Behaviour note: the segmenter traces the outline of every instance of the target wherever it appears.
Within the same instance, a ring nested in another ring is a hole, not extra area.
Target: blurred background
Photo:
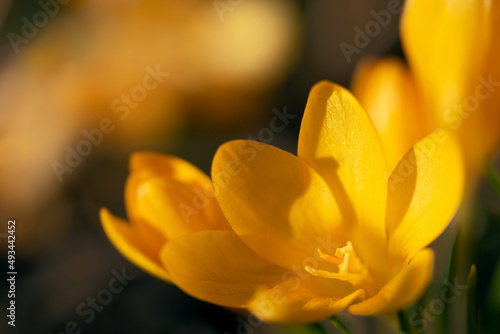
[[[395,55],[402,57],[398,28],[399,16],[395,14],[384,28],[363,47],[347,55],[340,43],[354,45],[355,29],[374,19],[370,12],[388,8],[385,0],[315,1],[283,0],[142,0],[0,0],[0,258],[7,267],[7,220],[16,219],[16,303],[17,309],[16,328],[7,327],[4,314],[7,303],[5,284],[1,285],[2,333],[155,333],[283,333],[291,328],[270,325],[246,326],[235,313],[191,298],[175,287],[145,274],[121,256],[104,236],[98,217],[98,209],[103,206],[125,218],[123,196],[129,154],[138,150],[168,153],[185,158],[208,173],[213,155],[220,143],[237,138],[255,138],[295,153],[301,118],[310,88],[319,80],[326,79],[348,86],[358,61],[367,56]],[[482,183],[477,187],[487,200],[469,208],[477,211],[477,229],[471,235],[471,243],[476,245],[469,260],[477,263],[479,274],[479,301],[500,306],[500,295],[495,295],[491,282],[500,279],[500,271],[494,272],[499,257],[500,219],[499,199]],[[344,314],[343,318],[354,332],[390,332],[390,323],[382,318],[357,318]],[[111,279],[123,271],[133,277],[120,293],[113,294],[110,301],[91,308],[92,298],[105,295]],[[283,130],[263,139],[261,130],[268,127],[275,113],[284,111],[295,116]],[[453,225],[435,245],[450,245],[457,227]],[[496,328],[499,320],[486,314],[496,308],[487,308],[483,317],[486,328]],[[444,252],[437,267],[445,267],[450,253]],[[457,315],[465,312],[457,305]]]

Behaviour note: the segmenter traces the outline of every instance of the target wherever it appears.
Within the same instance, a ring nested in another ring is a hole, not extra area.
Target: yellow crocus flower
[[[389,157],[400,157],[410,148],[412,143],[437,128],[449,128],[457,133],[470,174],[481,168],[485,158],[494,154],[500,142],[500,49],[499,45],[500,19],[500,5],[499,1],[479,0],[411,0],[406,2],[401,22],[401,36],[410,69],[394,58],[384,59],[378,62],[370,61],[362,63],[353,82],[353,92],[373,118]]]
[[[463,192],[464,174],[459,146],[449,132],[442,131],[431,134],[414,145],[387,178],[386,160],[379,136],[370,118],[348,90],[324,80],[312,88],[302,122],[297,156],[269,145],[246,140],[231,141],[221,146],[215,155],[212,167],[212,180],[188,163],[171,157],[143,154],[133,156],[131,166],[132,173],[127,183],[126,200],[131,225],[103,210],[101,215],[102,224],[109,238],[126,257],[152,274],[169,280],[196,298],[227,307],[245,308],[266,321],[293,323],[313,322],[345,309],[354,314],[375,314],[391,312],[411,304],[424,290],[432,277],[433,252],[425,247],[444,230],[459,204]]]

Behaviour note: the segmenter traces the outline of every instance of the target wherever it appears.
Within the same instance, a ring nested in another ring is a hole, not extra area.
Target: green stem
[[[323,327],[321,323],[314,323],[316,324],[305,325],[304,328],[305,333],[310,334],[328,334],[324,327]]]
[[[492,187],[499,196],[500,196],[500,177],[498,173],[491,162],[488,162],[485,167],[484,175]]]
[[[459,270],[458,262],[461,254],[460,245],[467,239],[463,235],[464,227],[471,226],[466,224],[461,224],[462,209],[457,216],[459,226],[456,232],[449,257],[446,271],[444,276],[449,282],[453,282],[453,277],[457,277]],[[439,332],[445,334],[450,334],[450,323],[453,318],[453,310],[452,305],[446,305],[442,316],[437,324]],[[439,288],[442,289],[444,285],[440,284]]]
[[[351,333],[345,325],[335,316],[333,316],[330,320],[334,327],[335,327],[340,330],[343,334],[351,334]]]
[[[331,325],[339,330],[344,334],[351,334],[347,327],[335,316],[334,316],[329,319],[325,319],[321,322],[313,324],[303,326],[305,333],[310,334],[329,334],[332,329]],[[331,326],[328,322],[330,320]]]
[[[410,334],[413,333],[411,325],[409,324],[408,317],[405,311],[403,310],[401,310],[397,312],[398,319],[400,324],[400,333]]]
[[[477,312],[477,299],[476,295],[477,279],[477,273],[475,265],[472,265],[467,281],[466,295],[467,305],[467,320],[468,334],[474,334],[478,333]]]

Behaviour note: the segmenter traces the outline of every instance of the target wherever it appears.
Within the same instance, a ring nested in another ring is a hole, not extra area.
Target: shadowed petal
[[[108,238],[119,251],[128,259],[133,263],[152,275],[164,280],[170,281],[170,277],[159,260],[159,252],[164,243],[156,238],[155,233],[147,233],[147,238],[139,232],[132,226],[125,221],[112,215],[107,209],[102,208],[100,212],[101,223]]]
[[[240,308],[244,307],[254,293],[258,286],[266,286],[270,287],[280,282],[284,269],[274,265],[256,255],[231,231],[202,231],[175,239],[168,243],[161,252],[161,260],[168,271],[174,283],[189,294],[199,299],[223,306]]]
[[[232,141],[221,146],[214,157],[212,175],[217,198],[224,213],[235,232],[254,252],[278,265],[287,267],[303,266],[305,261],[317,255],[317,249],[322,247],[325,252],[332,253],[344,240],[339,210],[328,186],[322,178],[302,160],[293,155],[272,146],[250,141]]]

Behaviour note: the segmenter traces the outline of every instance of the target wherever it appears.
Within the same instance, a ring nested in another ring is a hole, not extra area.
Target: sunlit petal
[[[260,318],[268,322],[289,323],[309,323],[316,322],[337,312],[344,310],[352,304],[364,300],[364,290],[357,290],[347,295],[340,297],[326,297],[318,294],[310,290],[304,284],[300,284],[285,282],[267,290],[260,290],[256,295],[249,305],[249,310]]]
[[[227,221],[223,215],[215,198],[212,184],[207,175],[189,163],[181,159],[169,156],[149,153],[140,153],[132,156],[130,164],[131,174],[127,182],[125,193],[130,220],[150,224],[160,231],[169,239],[194,232],[208,229],[215,230],[229,229]]]
[[[384,219],[387,191],[387,175],[385,158],[379,136],[370,118],[350,92],[342,87],[327,81],[323,81],[315,85],[311,90],[302,122],[299,139],[298,150],[298,155],[310,164],[329,184],[342,212],[344,219],[355,228],[356,232],[352,237],[355,247],[362,257],[373,263],[378,261],[380,246],[386,239]]]
[[[389,247],[396,252],[404,254],[410,259],[421,249],[425,247],[442,233],[451,219],[462,198],[464,179],[463,163],[460,148],[452,133],[441,130],[436,130],[415,145],[403,158],[391,175],[388,188],[387,221],[387,231],[389,238]]]
[[[418,298],[426,289],[431,279],[433,270],[433,252],[429,249],[424,249],[417,254],[412,260],[410,264],[388,283],[373,297],[362,302],[349,307],[349,312],[356,314],[363,314],[368,315],[392,312],[403,308]]]

